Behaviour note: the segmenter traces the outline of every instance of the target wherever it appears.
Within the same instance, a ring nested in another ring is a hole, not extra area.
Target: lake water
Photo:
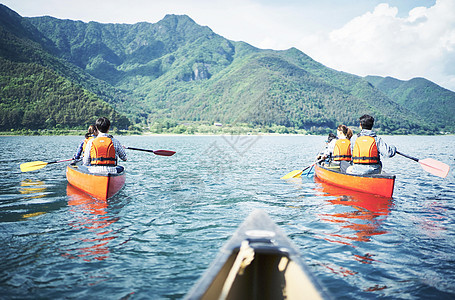
[[[128,172],[125,188],[106,202],[95,200],[67,185],[65,174],[66,163],[51,164],[38,171],[20,173],[20,163],[37,160],[50,161],[72,158],[81,137],[0,137],[0,146],[2,175],[0,179],[0,296],[5,299],[181,299],[210,265],[221,247],[250,213],[257,208],[264,209],[284,231],[301,252],[302,259],[335,299],[455,299],[455,196],[454,161],[455,137],[385,136],[385,141],[397,146],[401,152],[423,159],[430,157],[449,164],[452,168],[448,177],[444,179],[430,175],[415,162],[400,156],[384,160],[384,170],[397,175],[393,199],[384,199],[336,188],[316,182],[312,176],[286,182],[279,177],[313,163],[316,153],[324,146],[325,136],[119,136],[119,140],[126,146],[156,150],[163,149],[177,151],[173,157],[156,156],[150,153],[128,150],[129,161],[123,164]]]

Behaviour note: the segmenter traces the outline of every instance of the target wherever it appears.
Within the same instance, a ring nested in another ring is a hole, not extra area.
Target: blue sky
[[[279,50],[295,47],[328,67],[362,76],[369,75],[390,76],[403,80],[407,80],[416,77],[423,77],[455,92],[455,0],[307,0],[131,0],[125,1],[107,0],[5,0],[1,2],[23,16],[38,16],[49,15],[57,18],[108,23],[134,23],[144,21],[154,23],[159,21],[167,14],[186,14],[199,24],[210,27],[214,32],[234,41],[244,41],[257,47]]]

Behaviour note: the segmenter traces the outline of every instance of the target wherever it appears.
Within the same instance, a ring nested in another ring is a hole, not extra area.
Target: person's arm
[[[73,158],[75,160],[80,160],[83,149],[83,147],[85,140],[83,140],[80,144],[76,153]]]
[[[333,139],[327,146],[326,150],[325,148],[325,153],[324,153],[327,157],[329,156],[333,153],[337,139]]]
[[[353,135],[350,140],[350,144],[351,152],[352,153],[354,152],[354,148],[356,140],[358,137],[357,133],[356,135]]]
[[[333,152],[335,146],[336,140],[337,139],[333,139],[330,143],[327,144],[325,148],[322,152],[318,154],[317,159],[317,160],[324,159],[325,159],[330,156]]]
[[[393,145],[389,145],[383,141],[380,137],[376,137],[376,142],[380,155],[384,156],[385,157],[393,157],[396,153],[396,147]]]
[[[114,138],[112,138],[114,145],[115,150],[118,157],[124,161],[128,160],[127,159],[127,155],[125,149],[120,143],[119,141]]]
[[[91,159],[90,155],[92,143],[93,139],[92,139],[88,141],[86,145],[86,151],[84,151],[84,153],[82,161],[83,165],[88,166],[90,165],[90,161]]]

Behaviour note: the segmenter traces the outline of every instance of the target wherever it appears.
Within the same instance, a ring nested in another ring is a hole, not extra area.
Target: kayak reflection
[[[372,236],[380,235],[388,233],[380,227],[382,223],[390,212],[392,204],[392,199],[354,191],[348,190],[322,182],[319,178],[314,178],[317,185],[316,190],[322,192],[328,196],[336,197],[335,199],[325,200],[333,206],[333,212],[319,214],[322,221],[333,223],[340,224],[340,228],[334,233],[329,233],[324,239],[333,242],[350,245],[354,242],[369,242]]]
[[[67,186],[68,204],[71,208],[70,211],[75,215],[70,225],[76,230],[81,230],[81,237],[78,239],[76,249],[69,249],[65,255],[69,258],[76,258],[80,257],[87,261],[94,259],[99,260],[105,260],[109,255],[110,251],[108,245],[110,241],[116,238],[113,234],[113,230],[108,227],[119,219],[108,216],[107,214],[108,202],[105,200],[100,200],[93,198],[69,184]]]

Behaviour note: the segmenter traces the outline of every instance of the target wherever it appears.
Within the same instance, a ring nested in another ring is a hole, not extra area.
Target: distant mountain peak
[[[183,14],[166,14],[164,18],[160,21],[167,21],[171,20],[173,21],[177,21],[181,20],[190,21],[194,23],[197,23],[194,20],[187,15]]]
[[[11,82],[21,82],[19,78],[40,77],[43,88],[52,85],[41,75],[55,72],[69,82],[83,87],[108,103],[118,112],[125,114],[135,123],[149,125],[169,119],[175,122],[203,122],[244,123],[263,126],[285,126],[326,133],[342,123],[357,126],[359,116],[368,113],[375,115],[377,129],[387,133],[413,133],[433,132],[436,123],[439,127],[453,128],[455,113],[453,106],[455,93],[447,93],[423,79],[402,82],[392,78],[372,77],[366,78],[328,68],[294,47],[281,51],[258,49],[244,42],[231,41],[213,32],[209,27],[200,25],[187,15],[169,14],[156,23],[116,24],[62,20],[51,17],[23,18],[4,6],[0,6],[0,33],[8,32],[0,37],[0,69]],[[11,102],[11,107],[18,106],[23,96],[5,93],[12,90],[22,93],[31,88],[25,81],[23,85],[0,90],[0,98]],[[46,91],[35,85],[30,94],[40,95],[31,100],[31,106],[45,100]],[[31,111],[23,113],[44,121],[53,119],[53,112],[45,111],[39,117]],[[78,97],[66,96],[68,87],[59,92],[68,101],[66,105],[77,107]],[[11,118],[11,112],[0,107],[0,127],[3,117]],[[15,62],[25,62],[24,71],[33,74],[21,74],[21,68]],[[13,66],[17,73],[11,75],[5,66]],[[75,124],[68,116],[66,124]],[[37,65],[42,66],[47,70],[41,72]],[[89,98],[92,104],[97,100]],[[67,87],[66,83],[58,87]]]

